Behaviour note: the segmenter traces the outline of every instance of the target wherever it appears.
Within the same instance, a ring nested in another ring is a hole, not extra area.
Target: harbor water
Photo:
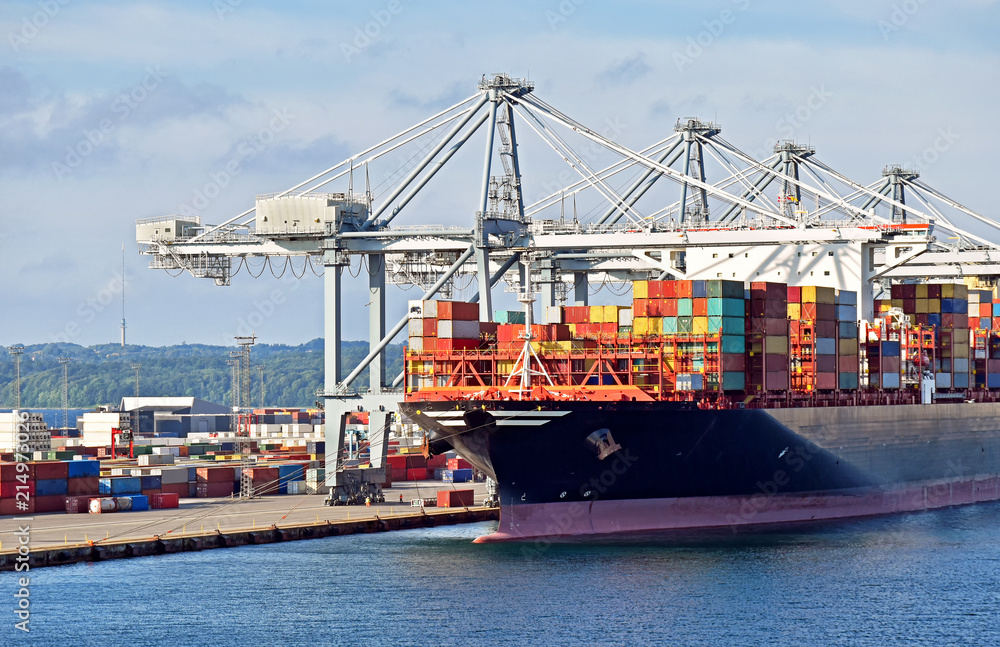
[[[23,635],[6,622],[0,644],[96,646],[123,645],[624,645],[1000,645],[1000,504],[992,503],[923,513],[754,532],[690,533],[604,541],[475,545],[471,540],[496,528],[493,523],[342,537],[41,569],[31,572],[31,635]],[[4,588],[13,591],[15,573],[3,573]]]

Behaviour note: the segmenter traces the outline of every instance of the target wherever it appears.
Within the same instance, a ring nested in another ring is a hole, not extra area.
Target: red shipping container
[[[169,493],[154,494],[150,499],[150,509],[164,509],[179,508],[179,498],[177,494]]]
[[[435,350],[439,352],[465,351],[479,349],[479,339],[448,339],[440,338],[435,340]],[[431,338],[424,338],[426,345],[426,340]]]
[[[196,496],[199,498],[222,497],[231,496],[234,492],[234,485],[232,481],[225,482],[219,481],[214,482],[198,482],[196,488]]]
[[[432,319],[428,318],[422,320],[422,337],[437,337],[437,319]]]
[[[432,456],[426,460],[426,467],[431,470],[436,469],[446,469],[447,461],[447,457],[443,453],[438,455]]]
[[[647,282],[647,299],[659,299],[663,298],[663,289],[664,281],[655,281],[651,280]]]
[[[769,353],[765,355],[765,371],[770,372],[783,371],[787,371],[789,363],[789,360],[787,355]]]
[[[916,284],[903,284],[901,287],[901,296],[898,298],[902,298],[905,300],[916,300]]]
[[[0,515],[23,515],[35,512],[35,502],[37,498],[32,496],[27,502],[10,498],[0,499]],[[26,504],[26,509],[20,509],[19,504]]]
[[[956,315],[952,313],[943,313],[941,316],[941,327],[945,329],[951,329],[956,327],[955,319]]]
[[[176,484],[163,484],[161,487],[161,494],[173,494],[185,498],[189,497],[189,483],[178,483]]]
[[[816,303],[816,319],[824,321],[836,321],[836,304]]]
[[[778,372],[766,372],[766,386],[767,390],[783,390],[787,389],[788,381],[788,371],[782,371]]]
[[[675,298],[660,300],[659,307],[659,316],[667,317],[678,316],[678,302]]]
[[[405,469],[422,468],[427,467],[427,459],[421,454],[406,454]]]
[[[649,299],[647,303],[645,316],[650,317],[656,317],[665,316],[662,313],[666,301],[662,299]]]
[[[918,314],[911,314],[910,316],[914,317],[914,324],[922,326],[929,326],[929,315],[926,313],[920,313]]]
[[[71,514],[80,513],[89,513],[89,502],[92,497],[90,496],[67,496],[64,501],[64,511]]]
[[[903,298],[903,309],[904,313],[912,314],[916,312],[916,298]],[[910,285],[906,286],[915,290],[915,286]]]
[[[808,303],[802,303],[800,309],[800,320],[809,321],[814,321],[818,319],[817,314],[817,304],[813,302]]]
[[[786,293],[787,301],[790,303],[801,303],[801,288],[797,286],[787,286]]]
[[[679,299],[682,298],[693,298],[693,282],[689,280],[679,280],[673,282],[676,289],[676,294],[672,295]]]
[[[473,467],[471,463],[464,459],[460,458],[453,458],[448,460],[447,469],[451,470],[462,469],[469,469]]]
[[[632,307],[633,309],[633,316],[638,317],[643,317],[647,316],[647,305],[648,299],[633,299]]]
[[[954,328],[969,328],[969,318],[967,313],[954,313],[953,318]]]
[[[824,320],[817,320],[815,323],[815,336],[825,338],[836,338],[838,333],[836,321]]]
[[[815,375],[815,384],[817,389],[828,390],[833,390],[837,388],[837,377],[836,373],[826,373],[820,372]]]
[[[94,476],[90,477],[81,477],[71,478],[67,480],[67,496],[95,495],[99,494],[99,477]]]
[[[927,298],[934,299],[941,298],[941,284],[927,284]]]
[[[32,479],[24,483],[15,480],[13,481],[0,483],[0,498],[15,498],[17,492],[26,492],[30,495],[34,495],[35,491],[35,483]]]
[[[235,469],[232,467],[224,467],[221,466],[217,467],[197,468],[196,474],[198,483],[209,482],[207,483],[226,482],[232,484],[235,479]]]
[[[33,497],[34,505],[34,513],[65,512],[65,495],[52,495],[50,496]]]
[[[547,324],[548,332],[548,341],[567,341],[572,339],[569,326],[565,324]]]
[[[437,506],[447,508],[459,508],[470,507],[474,505],[474,491],[469,488],[464,490],[443,490],[437,492]]]
[[[751,333],[756,334],[761,334],[769,336],[787,336],[790,324],[788,320],[784,319],[758,318],[749,320],[749,328]],[[799,322],[790,322],[794,324]]]
[[[470,321],[479,319],[479,305],[474,303],[461,302],[457,301],[437,301],[437,311],[438,319],[451,320],[466,320]]]
[[[750,287],[751,299],[760,299],[766,301],[776,301],[787,302],[788,297],[787,288],[787,284],[783,283],[767,282],[751,282]]]
[[[406,470],[406,480],[410,481],[427,480],[427,468],[413,468]]]
[[[35,462],[35,480],[47,480],[68,479],[68,466],[66,462],[62,461],[49,461],[45,462]],[[61,509],[65,502],[60,502]]]
[[[838,368],[841,373],[854,373],[858,372],[858,356],[840,356],[838,359]]]
[[[815,364],[817,372],[826,373],[835,373],[837,370],[837,356],[833,355],[817,355],[815,358]]]
[[[979,310],[980,317],[984,318],[988,318],[992,317],[992,303],[981,303],[979,306]]]
[[[981,317],[969,317],[969,330],[977,330],[981,329]]]
[[[746,358],[745,354],[739,353],[724,353],[722,356],[722,370],[726,372],[741,372],[746,370]]]
[[[787,318],[787,306],[785,300],[766,300],[762,298],[752,298],[749,303],[749,316],[752,318]]]

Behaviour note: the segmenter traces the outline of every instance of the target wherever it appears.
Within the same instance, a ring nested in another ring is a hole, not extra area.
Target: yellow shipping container
[[[926,284],[918,284],[915,288],[915,295],[917,299],[928,299],[928,290]]]
[[[590,306],[589,315],[590,323],[605,323],[604,314],[604,306]],[[615,323],[617,323],[617,318],[615,318]]]
[[[928,313],[928,299],[924,298],[917,298],[915,304],[915,313],[920,314],[924,314]]]
[[[880,305],[880,312],[885,313],[889,312],[889,310],[893,307],[895,307],[890,303],[888,303],[883,301]]]
[[[633,320],[633,334],[641,336],[649,334],[649,324],[650,318],[646,317],[635,317]]]
[[[956,328],[953,333],[953,345],[964,344],[969,344],[969,330],[961,328]]]
[[[801,319],[801,304],[797,303],[787,303],[787,313],[789,318],[793,320],[797,320]]]
[[[653,335],[657,335],[662,334],[662,318],[658,317],[649,318],[648,330],[648,334]]]
[[[633,299],[644,299],[648,298],[648,281],[644,280],[633,281]]]
[[[693,325],[692,330],[693,334],[703,335],[708,333],[708,317],[697,316],[699,317],[693,317]]]
[[[941,303],[940,299],[928,298],[928,313],[941,313]]]
[[[603,307],[603,321],[607,323],[612,323],[619,324],[618,317],[619,306],[615,305],[609,305]]]
[[[787,354],[788,350],[788,338],[783,336],[766,336],[764,349],[767,354]]]
[[[854,356],[858,355],[858,339],[839,339],[839,356]]]
[[[891,302],[891,307],[896,308],[900,308],[901,310],[904,306],[904,300],[902,299],[892,299]]]
[[[815,303],[836,304],[836,292],[834,288],[815,286],[801,286],[801,303]]]

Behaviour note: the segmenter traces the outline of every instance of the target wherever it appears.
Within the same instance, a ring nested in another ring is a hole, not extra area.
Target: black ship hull
[[[501,514],[499,530],[481,541],[649,531],[686,528],[730,527],[839,518],[909,511],[1000,499],[1000,404],[982,403],[783,409],[702,410],[688,403],[596,402],[434,401],[401,403],[403,414],[429,432],[435,444],[448,444],[499,483]]]

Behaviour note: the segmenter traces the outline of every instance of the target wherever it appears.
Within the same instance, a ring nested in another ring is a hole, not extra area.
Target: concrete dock
[[[0,570],[13,570],[18,552],[18,526],[30,526],[29,542],[32,568],[51,565],[259,543],[267,543],[363,532],[374,532],[497,519],[497,510],[485,508],[415,508],[410,500],[436,498],[437,491],[447,489],[474,489],[477,504],[485,500],[485,487],[483,483],[450,485],[436,481],[419,482],[398,482],[385,491],[386,503],[369,506],[324,506],[322,495],[292,495],[270,496],[245,501],[227,498],[205,499],[182,499],[180,508],[106,514],[76,514],[54,513],[31,515],[31,521],[17,521],[11,517],[0,518],[3,529],[0,533]]]

